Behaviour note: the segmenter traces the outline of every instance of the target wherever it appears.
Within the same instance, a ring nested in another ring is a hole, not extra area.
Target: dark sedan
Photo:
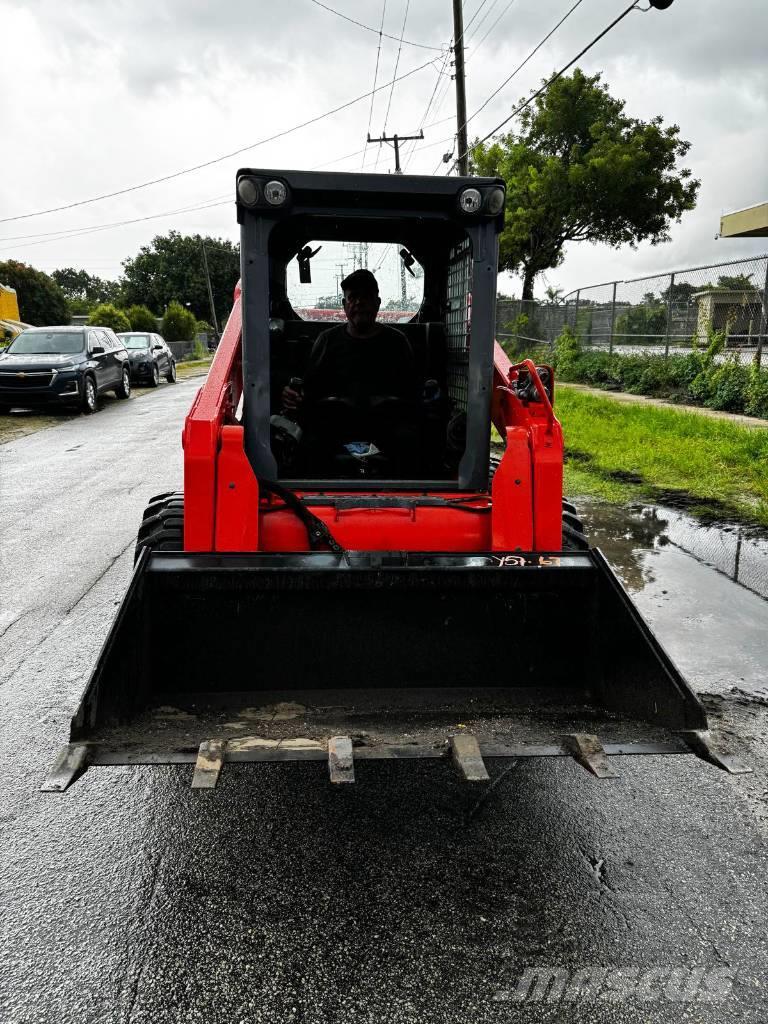
[[[31,327],[18,335],[0,356],[0,414],[14,407],[32,408],[57,406],[92,413],[98,410],[98,394],[111,390],[120,398],[127,399],[130,395],[130,372],[128,356],[124,345],[108,327]]]
[[[138,383],[157,388],[162,375],[170,383],[176,383],[176,361],[168,345],[160,335],[146,332],[125,332],[117,335],[128,351],[132,379]]]

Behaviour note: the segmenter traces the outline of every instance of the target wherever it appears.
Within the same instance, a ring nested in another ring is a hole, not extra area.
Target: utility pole
[[[341,306],[340,282],[346,278],[346,265],[340,262],[337,266],[338,272],[336,276],[336,292],[337,300],[339,300],[339,305]]]
[[[457,125],[457,143],[458,149],[457,170],[459,175],[464,176],[468,175],[468,161],[467,122],[465,80],[464,49],[463,38],[464,34],[462,0],[453,0],[455,76],[456,90]]]
[[[202,252],[204,268],[211,311],[212,323],[217,339],[219,335],[219,331],[214,302],[212,287],[209,270],[206,251],[204,243],[201,238],[200,244]]]
[[[367,139],[368,143],[372,144],[379,143],[393,143],[395,152],[395,174],[402,174],[399,156],[399,147],[400,143],[408,141],[420,141],[424,139],[424,134],[422,129],[418,136],[399,136],[396,134],[390,137],[385,134],[378,138],[372,139],[369,132]]]

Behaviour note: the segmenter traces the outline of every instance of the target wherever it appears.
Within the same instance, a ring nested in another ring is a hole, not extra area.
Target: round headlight
[[[237,184],[237,190],[239,198],[243,204],[250,207],[254,206],[258,203],[260,195],[259,182],[252,178],[244,176],[240,178]]]
[[[480,210],[482,203],[482,197],[480,192],[475,188],[467,188],[460,193],[459,200],[459,204],[463,212],[470,214],[476,213]]]
[[[486,209],[487,213],[496,216],[503,210],[505,202],[505,190],[499,187],[491,189],[487,194],[486,201]]]
[[[281,205],[286,201],[287,195],[287,190],[284,182],[273,180],[267,183],[264,190],[265,199],[270,205],[277,206]]]

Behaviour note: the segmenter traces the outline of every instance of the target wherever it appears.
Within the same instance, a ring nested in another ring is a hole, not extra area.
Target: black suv
[[[13,407],[59,406],[94,413],[98,410],[97,395],[113,389],[118,398],[127,399],[130,394],[130,365],[126,349],[110,328],[62,326],[58,327],[32,327],[20,333],[0,356],[0,412],[6,412]]]
[[[131,375],[132,379],[139,383],[146,383],[150,386],[157,387],[162,374],[169,383],[176,383],[176,361],[166,342],[159,334],[144,332],[124,332],[117,336],[125,346],[129,354]]]

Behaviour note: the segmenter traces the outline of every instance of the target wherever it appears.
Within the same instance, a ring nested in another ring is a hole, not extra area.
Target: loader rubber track
[[[138,532],[134,558],[134,565],[143,549],[183,551],[183,525],[184,503],[183,493],[177,492],[168,492],[153,497],[144,512],[143,520]]]

